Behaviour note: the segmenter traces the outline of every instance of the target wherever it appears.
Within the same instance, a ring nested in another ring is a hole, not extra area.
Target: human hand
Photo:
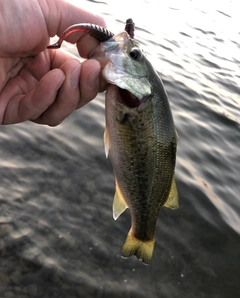
[[[49,37],[60,34],[69,26],[76,23],[93,23],[104,27],[105,23],[103,19],[61,0],[0,0],[0,34],[1,38],[0,49],[0,124],[11,124],[31,120],[40,124],[57,125],[61,122],[76,109],[81,107],[97,96],[97,92],[104,90],[100,77],[100,65],[98,61],[92,59],[86,60],[82,63],[74,56],[61,50],[49,50],[45,48],[49,45]],[[78,33],[66,39],[76,44],[81,57],[87,58],[89,52],[96,48],[99,43],[89,35]]]

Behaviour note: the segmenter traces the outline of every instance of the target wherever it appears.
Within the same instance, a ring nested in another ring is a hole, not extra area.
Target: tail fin
[[[133,255],[134,255],[145,264],[149,264],[152,258],[155,241],[155,237],[153,240],[148,241],[144,241],[144,242],[138,239],[133,235],[132,230],[130,230],[126,240],[121,250],[121,253],[122,257],[127,258]]]

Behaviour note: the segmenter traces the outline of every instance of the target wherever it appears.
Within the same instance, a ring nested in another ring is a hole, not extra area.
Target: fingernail
[[[86,83],[89,89],[94,89],[99,83],[99,73],[100,67],[97,68],[88,76],[87,81]]]
[[[72,73],[71,72],[70,81],[71,87],[75,89],[76,88],[79,86],[79,69],[81,66],[81,65],[80,63]]]

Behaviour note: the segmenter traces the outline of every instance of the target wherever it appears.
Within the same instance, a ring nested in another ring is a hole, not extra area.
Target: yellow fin
[[[134,255],[140,260],[142,260],[143,263],[148,264],[150,263],[152,258],[155,241],[155,237],[153,240],[147,241],[144,242],[136,238],[133,234],[132,229],[129,232],[125,242],[121,250],[121,255],[123,258],[127,258]]]
[[[117,220],[118,218],[128,207],[125,201],[121,191],[118,184],[117,179],[116,181],[116,190],[113,203],[113,216],[114,220]]]
[[[172,183],[168,198],[164,205],[163,206],[173,209],[177,209],[179,206],[178,197],[178,193],[175,180],[175,177],[173,177]]]
[[[104,135],[104,139],[105,153],[107,159],[109,154],[110,144],[109,135],[107,127],[105,129]]]

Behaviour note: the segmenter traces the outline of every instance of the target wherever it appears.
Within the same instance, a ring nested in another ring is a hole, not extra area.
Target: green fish
[[[174,176],[176,156],[177,136],[167,95],[161,80],[137,42],[124,31],[108,40],[101,43],[97,49],[92,53],[90,58],[96,59],[101,63],[103,76],[109,84],[106,91],[105,101],[106,107],[106,127],[104,138],[106,156],[109,156],[114,170],[116,183],[116,191],[113,204],[113,216],[115,220],[129,207],[131,216],[131,228],[121,251],[122,257],[129,257],[134,255],[144,263],[149,264],[152,258],[155,240],[154,233],[158,215],[161,205],[173,209],[178,208],[178,195]]]

